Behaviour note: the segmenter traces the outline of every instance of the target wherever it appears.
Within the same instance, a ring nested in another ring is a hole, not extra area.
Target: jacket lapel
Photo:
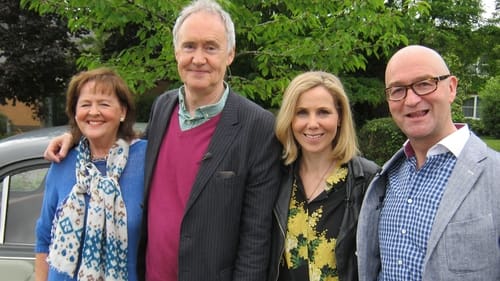
[[[458,158],[455,166],[449,179],[435,217],[430,236],[428,241],[426,255],[424,261],[424,268],[447,226],[461,204],[471,190],[485,168],[481,161],[486,157],[486,145],[480,141],[475,135],[471,135]]]
[[[163,142],[163,137],[168,127],[171,117],[172,112],[178,101],[178,89],[166,93],[163,100],[158,100],[154,105],[150,112],[156,113],[151,118],[146,131],[146,135],[148,139],[147,154],[147,160],[145,172],[145,183],[146,191],[148,191],[150,185],[162,142]],[[154,136],[156,137],[150,137],[149,131],[155,131]]]
[[[359,239],[357,240],[359,244],[367,244],[360,248],[366,247],[378,249],[378,228],[380,212],[385,198],[387,183],[388,171],[395,165],[405,157],[403,149],[401,149],[393,155],[391,159],[384,164],[381,170],[377,173],[367,189],[361,208],[360,214],[358,221],[363,223],[358,225],[358,233],[363,232],[365,235],[358,235],[372,240]]]
[[[238,97],[232,92],[230,92],[222,112],[214,133],[210,141],[207,151],[204,155],[211,155],[202,160],[201,164],[194,183],[192,189],[190,197],[187,203],[185,212],[187,212],[196,200],[207,183],[210,178],[212,177],[220,163],[226,157],[225,155],[228,149],[233,143],[241,128],[241,125],[238,118],[238,112],[239,106]]]

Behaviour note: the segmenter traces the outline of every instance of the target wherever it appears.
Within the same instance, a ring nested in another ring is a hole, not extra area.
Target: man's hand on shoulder
[[[44,153],[44,159],[51,161],[58,163],[66,157],[68,152],[72,146],[72,142],[73,136],[69,133],[65,133],[52,139],[46,149]]]

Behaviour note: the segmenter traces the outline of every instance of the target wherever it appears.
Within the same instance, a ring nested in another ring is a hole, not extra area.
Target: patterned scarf
[[[50,266],[61,272],[73,277],[79,265],[77,280],[128,280],[127,261],[127,247],[128,243],[127,228],[127,215],[118,180],[126,165],[130,145],[122,139],[118,139],[109,152],[106,166],[106,175],[102,175],[91,160],[89,146],[87,138],[82,138],[79,143],[76,167],[76,183],[68,196],[57,210],[55,216],[52,229],[52,239],[47,260]],[[86,207],[85,194],[90,196],[88,207]],[[84,235],[83,245],[81,245],[83,233]],[[87,218],[84,217],[87,209]],[[78,260],[81,253],[81,261]]]

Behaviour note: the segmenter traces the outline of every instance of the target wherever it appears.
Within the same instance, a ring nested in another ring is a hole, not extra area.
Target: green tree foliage
[[[232,82],[237,85],[241,84],[245,94],[250,96],[263,93],[272,94],[273,105],[278,103],[284,88],[292,77],[305,70],[318,69],[330,71],[344,78],[358,70],[365,70],[369,58],[384,56],[392,46],[404,43],[405,38],[396,31],[402,24],[392,10],[386,8],[381,1],[256,1],[254,5],[250,4],[247,9],[234,9],[239,20],[244,19],[241,39],[244,49],[237,55],[242,58],[243,65],[239,65],[233,72],[234,76]],[[365,101],[371,102],[374,96],[368,92],[359,91],[351,97],[352,102]]]
[[[486,82],[490,78],[495,76],[500,75],[500,17],[497,24],[492,20],[488,25],[482,26],[474,32],[475,40],[479,43],[475,47],[480,50],[477,62],[480,82]]]
[[[351,77],[345,88],[357,90],[354,85],[367,85],[361,91],[351,93],[353,102],[381,103],[384,96],[378,95],[374,99],[373,90],[368,90],[375,82],[362,81],[358,84],[352,73],[364,70],[371,59],[384,57],[396,46],[406,44],[405,38],[399,31],[403,25],[401,13],[387,6],[380,0],[325,1],[309,0],[272,1],[239,0],[235,1],[223,0],[220,4],[229,11],[236,25],[237,39],[237,51],[236,58],[228,72],[228,80],[240,93],[268,106],[278,106],[287,83],[299,72],[313,69],[330,71],[342,77]],[[120,0],[97,1],[75,0],[70,1],[50,0],[21,0],[21,4],[42,14],[55,13],[68,20],[68,26],[72,31],[87,30],[91,32],[94,43],[78,59],[79,68],[90,68],[102,65],[114,66],[122,74],[134,91],[140,94],[152,88],[161,80],[179,84],[173,50],[171,29],[180,10],[186,1],[175,0],[171,1],[143,0],[126,1]],[[413,13],[424,13],[426,6],[409,7]]]
[[[421,5],[425,5],[429,8],[426,13],[416,14],[406,11],[408,6],[415,1],[397,0],[388,1],[390,7],[401,10],[405,17],[403,21],[405,25],[402,31],[407,37],[409,44],[419,44],[428,46],[436,50],[443,55],[449,66],[451,72],[459,78],[459,85],[457,98],[453,107],[453,120],[459,122],[463,121],[463,115],[461,111],[462,102],[471,94],[476,94],[482,88],[488,77],[499,75],[498,61],[500,57],[500,28],[494,19],[487,21],[482,18],[481,0],[437,0],[417,1]]]
[[[64,112],[64,98],[63,94],[66,82],[75,70],[71,57],[76,51],[75,45],[71,42],[66,24],[57,16],[53,14],[48,14],[41,16],[34,12],[19,8],[19,1],[13,0],[2,0],[0,7],[0,104],[6,104],[8,100],[25,102],[34,109],[34,114],[46,121],[47,107],[51,107],[55,117],[54,124],[66,123]],[[54,104],[48,104],[46,100],[52,100]]]
[[[479,95],[481,99],[481,118],[484,125],[485,130],[487,134],[496,138],[500,138],[500,110],[499,112],[500,105],[500,75],[490,79],[486,84],[483,90],[480,91]]]

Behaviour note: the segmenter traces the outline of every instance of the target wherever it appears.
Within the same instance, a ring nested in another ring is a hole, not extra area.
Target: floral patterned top
[[[285,246],[284,257],[280,270],[279,281],[338,281],[335,253],[336,242],[345,208],[346,182],[348,171],[347,163],[336,169],[327,177],[325,190],[308,204],[298,170],[294,171],[294,178],[289,209]]]

